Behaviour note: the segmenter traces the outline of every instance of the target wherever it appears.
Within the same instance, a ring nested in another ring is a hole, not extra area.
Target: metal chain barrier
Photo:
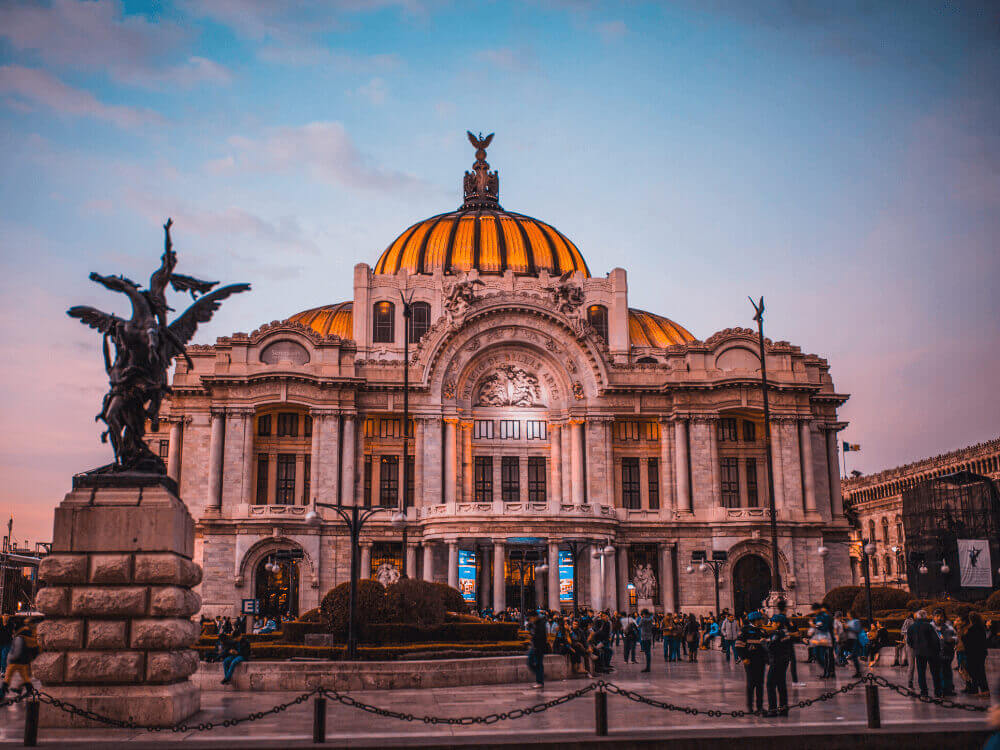
[[[923,703],[933,704],[948,708],[958,709],[973,712],[986,712],[990,709],[988,705],[967,704],[945,698],[937,698],[922,694],[908,687],[892,683],[883,677],[868,673],[863,679],[879,686],[887,688],[905,697],[911,698]]]
[[[34,691],[32,689],[28,689],[12,697],[3,699],[0,703],[0,708],[5,708],[9,706],[15,705],[28,699],[33,695]]]

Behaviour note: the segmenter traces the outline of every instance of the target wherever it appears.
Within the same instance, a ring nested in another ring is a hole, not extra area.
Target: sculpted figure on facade
[[[385,561],[379,565],[375,573],[374,578],[385,587],[395,584],[400,578],[400,573],[394,565]]]
[[[476,406],[498,406],[531,407],[541,405],[541,389],[537,376],[512,365],[500,365],[495,372],[487,376],[480,385]]]
[[[459,279],[445,286],[443,307],[450,325],[454,328],[459,326],[465,314],[474,302],[477,287],[485,286],[483,282],[476,276],[464,273]]]
[[[584,293],[580,285],[570,280],[573,274],[571,270],[558,277],[555,281],[544,288],[549,294],[554,307],[563,314],[570,315],[584,303]]]
[[[635,588],[638,599],[652,599],[656,596],[657,586],[656,575],[652,568],[649,564],[637,566],[632,582]]]

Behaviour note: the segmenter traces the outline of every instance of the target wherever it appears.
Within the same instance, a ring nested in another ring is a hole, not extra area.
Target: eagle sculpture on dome
[[[470,131],[466,131],[470,142],[477,150],[484,150],[488,148],[495,134],[496,133],[491,133],[483,139],[481,132],[478,137]],[[485,154],[481,157],[477,153],[477,158],[484,158],[485,158]]]
[[[484,138],[480,132],[478,137],[468,130],[467,135],[471,144],[477,149],[475,153],[476,160],[472,172],[466,171],[463,184],[464,192],[464,202],[463,207],[467,209],[498,205],[499,181],[497,171],[490,172],[485,150],[490,144],[495,134],[491,133]]]

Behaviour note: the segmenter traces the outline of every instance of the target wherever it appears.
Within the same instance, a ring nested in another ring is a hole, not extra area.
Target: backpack
[[[634,640],[638,640],[640,636],[640,631],[638,626],[633,620],[629,625],[626,632],[627,637]]]

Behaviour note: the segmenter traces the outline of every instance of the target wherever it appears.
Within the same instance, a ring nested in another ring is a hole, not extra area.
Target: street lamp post
[[[579,559],[585,551],[590,542],[581,540],[569,540],[564,543],[568,546],[572,558],[573,572],[573,613],[574,617],[578,617],[578,563]]]
[[[593,559],[599,559],[600,563],[600,602],[605,605],[604,599],[604,595],[606,591],[606,575],[605,558],[614,554],[615,550],[613,546],[609,542],[600,546],[593,552]]]
[[[388,509],[384,507],[376,507],[363,509],[356,505],[345,508],[339,503],[335,505],[316,501],[313,506],[326,508],[334,510],[346,524],[350,535],[350,577],[347,646],[346,660],[353,660],[357,659],[357,639],[356,616],[357,589],[360,545],[359,543],[360,533],[365,523],[377,513]],[[322,520],[314,508],[306,516],[306,521],[313,524],[321,523]]]
[[[764,432],[768,481],[770,525],[770,537],[772,560],[771,583],[772,597],[779,598],[783,596],[778,553],[775,495],[773,472],[773,461],[770,428],[770,419],[763,323],[763,317],[765,308],[763,296],[757,304],[750,297],[750,301],[755,310],[754,320],[758,323],[759,345],[759,353],[761,368],[761,386],[763,402],[764,422]]]
[[[717,617],[721,614],[720,603],[720,573],[727,560],[727,553],[724,551],[714,551],[710,560],[704,552],[695,552],[691,560],[685,571],[690,574],[694,572],[696,563],[699,571],[704,572],[710,568],[714,577],[715,595],[715,612]]]
[[[403,413],[402,432],[403,438],[402,461],[402,477],[398,515],[392,520],[401,530],[402,559],[401,570],[401,578],[408,578],[407,561],[407,521],[406,516],[408,504],[409,464],[408,456],[410,424],[409,409],[409,341],[411,329],[412,311],[412,291],[408,297],[400,291],[403,309],[404,329],[403,391]]]
[[[863,572],[865,583],[867,607],[868,613],[866,627],[870,628],[872,623],[873,614],[872,609],[872,601],[870,571],[870,559],[874,554],[876,549],[875,544],[862,538],[861,551],[861,559]]]

